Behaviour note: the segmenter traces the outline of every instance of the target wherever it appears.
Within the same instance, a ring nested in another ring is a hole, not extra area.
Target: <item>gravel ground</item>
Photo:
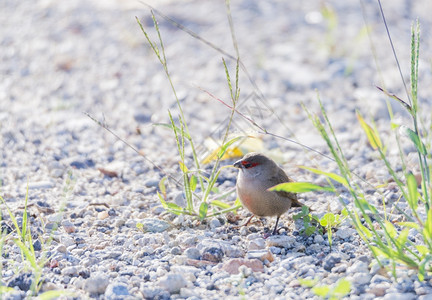
[[[176,104],[162,68],[151,51],[135,20],[136,15],[155,38],[149,9],[133,0],[89,1],[25,1],[3,0],[0,4],[0,139],[1,195],[20,223],[28,185],[29,220],[37,259],[47,249],[50,258],[44,267],[42,291],[70,290],[76,298],[119,299],[217,299],[221,298],[280,299],[318,298],[310,289],[302,286],[298,280],[319,278],[321,283],[330,285],[345,277],[352,283],[349,299],[432,299],[431,277],[420,283],[414,271],[400,268],[397,281],[379,268],[349,222],[345,222],[335,230],[331,250],[326,235],[303,236],[301,222],[294,222],[290,213],[280,219],[287,228],[281,235],[264,238],[264,232],[273,226],[274,219],[268,218],[247,227],[238,228],[223,216],[202,222],[185,216],[176,217],[165,212],[157,199],[156,190],[163,173],[86,116],[86,112],[101,120],[163,170],[174,175],[178,174],[176,146],[172,133],[151,124],[168,121],[168,108],[177,116]],[[232,1],[232,13],[242,60],[265,98],[261,98],[242,71],[240,110],[272,133],[295,139],[324,153],[328,152],[301,106],[302,102],[313,112],[318,112],[317,95],[318,91],[353,169],[374,184],[383,183],[389,178],[377,156],[369,147],[355,116],[355,109],[375,119],[387,143],[392,162],[397,163],[397,149],[388,137],[389,120],[385,98],[374,86],[381,85],[403,97],[404,92],[379,13],[376,1]],[[208,138],[218,139],[230,111],[202,90],[228,102],[228,92],[221,54],[159,18],[171,75],[200,154],[205,156]],[[431,1],[382,1],[404,74],[409,74],[410,22],[418,17],[422,26],[422,39],[419,92],[425,114],[429,111],[431,90]],[[156,8],[229,53],[234,53],[223,1],[154,1]],[[323,179],[299,169],[298,165],[317,166],[329,171],[336,171],[336,166],[324,157],[268,135],[262,135],[245,150],[270,152],[295,180],[325,183]],[[29,295],[33,276],[14,241],[11,234],[3,239],[1,282],[16,290],[2,295],[3,299],[22,299]],[[334,194],[304,194],[301,199],[320,216],[330,210],[336,214],[343,208]],[[235,170],[224,170],[218,183],[221,189],[229,189],[235,186]],[[232,132],[239,134],[256,130],[240,116],[235,116]],[[332,31],[321,13],[323,3],[334,10],[338,23]],[[397,103],[393,107],[398,122],[409,126],[409,120]],[[2,205],[2,230],[8,230],[14,225]],[[390,187],[383,190],[389,207],[398,196]],[[168,198],[181,203],[182,195],[178,188],[171,187]],[[378,205],[382,199],[371,191],[368,200]],[[408,154],[408,164],[415,172],[415,155]],[[364,18],[371,30],[371,40],[364,34]],[[249,214],[241,208],[238,219],[245,219]],[[405,142],[404,152],[414,152],[414,148]],[[145,225],[146,232],[136,229],[137,222]],[[60,223],[49,244],[50,231]],[[229,67],[234,71],[235,64],[229,60]],[[348,203],[351,199],[342,193]]]

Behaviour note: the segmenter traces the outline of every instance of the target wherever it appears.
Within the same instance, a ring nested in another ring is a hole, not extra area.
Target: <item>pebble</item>
[[[214,247],[209,247],[202,250],[202,259],[205,260],[212,262],[216,262],[217,263],[222,261],[224,255],[222,250],[220,248]]]
[[[130,296],[129,290],[127,285],[123,283],[110,283],[106,288],[104,296],[105,296],[105,299],[110,300],[115,300],[124,299],[128,296]]]
[[[60,238],[60,241],[66,248],[70,246],[75,245],[75,240],[70,236],[66,235],[62,235]]]
[[[266,241],[262,238],[256,238],[258,239],[253,239],[249,241],[248,250],[260,250],[265,248],[266,246]],[[274,247],[273,245],[272,247]]]
[[[76,230],[76,228],[72,222],[68,220],[63,220],[61,223],[66,233],[74,233]]]
[[[332,270],[336,265],[336,264],[341,262],[342,260],[342,256],[336,253],[331,253],[324,259],[323,264],[323,268],[328,271]]]
[[[70,267],[66,267],[61,271],[62,273],[62,275],[74,277],[74,276],[78,276],[78,269],[74,266],[68,266]]]
[[[371,278],[371,276],[367,273],[357,273],[352,276],[352,282],[357,285],[364,285],[369,283]],[[348,270],[347,273],[349,273]]]
[[[159,185],[160,179],[148,178],[150,179],[145,180],[144,182],[144,186],[148,187],[149,188],[154,187],[158,187]]]
[[[221,223],[220,223],[219,219],[215,218],[212,218],[209,223],[210,228],[213,229],[221,227]]]
[[[267,237],[266,243],[268,247],[279,247],[287,249],[293,248],[295,244],[295,238],[290,236],[281,236],[275,235],[268,238]]]
[[[166,230],[170,227],[170,224],[165,221],[159,219],[151,218],[147,218],[140,221],[139,221],[143,226],[143,231],[146,232],[157,233],[162,232]]]
[[[109,279],[108,276],[102,273],[94,273],[96,274],[91,274],[91,277],[86,279],[83,285],[83,289],[90,294],[101,294],[105,293],[105,291],[109,283]]]
[[[364,273],[369,273],[368,264],[362,261],[356,261],[352,266],[348,267],[347,272],[347,274]]]
[[[176,246],[172,248],[171,249],[171,254],[176,255],[180,255],[182,252],[180,248],[181,247]]]
[[[233,258],[223,263],[222,269],[230,274],[240,274],[240,269],[239,271],[240,266],[245,266],[249,268],[254,272],[264,272],[264,266],[262,262],[260,260],[256,259]]]
[[[320,244],[324,243],[324,239],[322,235],[318,234],[316,235],[315,235],[314,239],[314,243],[319,244]]]
[[[386,282],[381,282],[383,283],[379,283],[371,285],[369,289],[368,288],[368,292],[373,294],[378,297],[381,297],[385,295],[387,290],[390,286],[390,284]]]
[[[38,189],[36,190],[51,189],[54,187],[54,183],[50,181],[41,181],[37,182],[32,182],[28,183],[28,186],[29,190]]]
[[[108,211],[101,211],[103,212],[99,212],[97,215],[97,217],[99,220],[103,220],[105,219],[109,216]]]
[[[188,258],[198,260],[201,258],[201,254],[199,250],[195,247],[190,247],[185,250],[184,253]]]
[[[334,233],[333,237],[336,239],[338,239],[345,240],[357,235],[357,233],[355,229],[346,227],[341,227]]]
[[[163,289],[167,291],[172,294],[172,293],[176,293],[180,292],[180,289],[185,287],[187,286],[187,282],[185,278],[180,274],[173,273],[169,273],[163,277],[158,281],[158,285]]]
[[[261,250],[254,250],[248,251],[247,256],[248,259],[258,259],[264,262],[273,262],[274,260],[275,259],[273,254],[269,250],[265,249]]]
[[[9,287],[16,287],[23,291],[28,291],[30,288],[32,284],[34,279],[32,274],[30,273],[24,273],[16,275],[11,279],[10,279],[7,285]]]
[[[383,298],[383,300],[411,300],[416,299],[416,295],[411,293],[387,293]]]

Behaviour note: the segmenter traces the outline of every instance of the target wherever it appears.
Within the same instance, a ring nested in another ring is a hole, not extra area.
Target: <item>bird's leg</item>
[[[237,229],[244,226],[247,226],[250,222],[254,216],[252,213],[251,217],[245,222],[246,223],[233,227]]]
[[[280,216],[277,216],[276,222],[272,235],[276,235],[278,233],[277,228]]]
[[[254,216],[252,213],[251,217],[241,226],[247,226],[250,222]]]

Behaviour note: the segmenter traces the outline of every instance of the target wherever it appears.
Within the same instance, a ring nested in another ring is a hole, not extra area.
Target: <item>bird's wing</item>
[[[269,182],[275,185],[282,183],[288,182],[292,182],[295,180],[293,180],[287,176],[285,172],[280,168],[278,168],[278,172],[274,176],[269,179]],[[289,198],[292,202],[292,207],[301,207],[304,205],[298,201],[297,194],[288,192],[281,191],[277,191],[276,193],[283,197]]]

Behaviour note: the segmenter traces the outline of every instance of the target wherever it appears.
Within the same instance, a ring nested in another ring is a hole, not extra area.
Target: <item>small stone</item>
[[[221,262],[224,254],[223,255],[223,251],[219,248],[215,247],[208,247],[204,249],[203,250],[202,259],[205,260],[218,263],[219,262]]]
[[[138,223],[140,223],[143,225],[142,229],[144,232],[148,232],[157,233],[162,232],[166,230],[170,227],[170,224],[165,221],[159,219],[153,218],[146,218],[148,219],[144,219]]]
[[[345,264],[340,264],[340,265],[333,267],[331,270],[332,273],[345,273],[347,269],[347,265]]]
[[[333,267],[334,268],[336,264],[341,262],[342,258],[341,255],[340,255],[336,253],[331,253],[324,259],[323,264],[323,268],[327,271],[331,271]]]
[[[180,290],[180,296],[182,299],[186,299],[195,300],[201,299],[203,298],[199,296],[201,295],[194,290],[196,289],[182,288]]]
[[[126,285],[122,283],[112,283],[107,286],[107,287],[104,295],[106,300],[113,300],[124,299],[125,297],[130,295],[128,289],[127,285]]]
[[[346,227],[341,227],[334,233],[334,237],[335,239],[338,238],[344,240],[356,235],[356,230],[352,228]]]
[[[240,228],[240,232],[239,232],[241,236],[245,236],[248,235],[249,231],[248,227],[244,226]]]
[[[63,220],[62,223],[61,223],[66,233],[72,233],[76,231],[76,229],[73,223],[68,220]]]
[[[28,189],[50,189],[54,187],[54,183],[50,181],[41,181],[37,182],[32,182],[28,183]]]
[[[57,290],[62,289],[59,286],[51,282],[44,282],[44,283],[41,289],[42,292]]]
[[[264,262],[267,260],[268,262],[272,262],[274,261],[274,257],[272,253],[268,250],[266,249],[262,249],[264,250],[257,250],[249,251],[247,254],[247,258],[250,259],[258,259]]]
[[[250,240],[248,247],[249,250],[258,250],[265,249],[266,245],[266,243],[264,239],[262,238],[258,238],[256,239]]]
[[[262,235],[258,233],[251,233],[253,234],[249,234],[247,237],[247,240],[262,239]]]
[[[287,248],[285,249],[293,248],[295,244],[295,239],[294,237],[286,236],[281,236],[275,235],[268,238],[267,237],[266,243],[268,247],[272,247],[272,246],[276,247]]]
[[[144,287],[140,289],[140,293],[141,292],[144,299],[156,299],[157,296],[159,300],[160,299],[170,299],[170,295],[169,292],[163,290],[152,286],[153,287]]]
[[[135,112],[133,116],[134,120],[139,123],[147,123],[151,122],[151,114],[146,112]]]
[[[174,247],[172,247],[171,250],[171,254],[176,255],[180,255],[182,252],[180,248],[181,247],[176,246]]]
[[[170,293],[177,293],[179,292],[181,288],[183,288],[187,286],[187,282],[183,276],[181,274],[169,273],[160,279],[158,283],[159,286]]]
[[[371,283],[378,283],[385,282],[389,282],[389,279],[381,275],[377,274],[373,276],[371,280]]]
[[[56,224],[60,223],[63,219],[63,213],[56,213],[58,214],[53,214],[48,216],[48,222],[53,223],[58,223]]]
[[[265,282],[265,286],[266,286],[268,290],[273,290],[271,291],[277,294],[281,294],[284,289],[284,286],[282,285],[280,281],[275,278],[271,278]]]
[[[67,235],[63,235],[60,237],[60,241],[66,248],[71,246],[76,244],[75,243],[75,242],[73,238]]]
[[[39,251],[42,250],[42,246],[40,240],[38,239],[33,243],[33,247],[35,251]]]
[[[367,273],[357,273],[352,276],[353,279],[352,282],[358,285],[364,285],[369,283],[371,278],[371,276]]]
[[[93,275],[89,278],[85,280],[83,288],[85,291],[91,294],[101,294],[105,293],[105,291],[109,283],[109,279],[108,276],[102,273],[97,273],[95,274],[91,274]]]
[[[150,178],[152,179],[147,179],[144,183],[145,186],[149,188],[152,187],[158,187],[160,180],[158,179]]]
[[[200,273],[201,270],[198,268],[191,266],[187,266],[173,265],[171,268],[171,272],[174,273],[178,274],[182,274],[188,282],[195,282],[196,280],[196,274]]]
[[[360,261],[357,261],[351,266],[347,269],[347,274],[365,273],[369,273],[368,265],[364,262]]]
[[[222,269],[230,274],[238,274],[240,273],[239,268],[241,266],[245,266],[249,268],[254,272],[264,272],[264,266],[262,262],[260,260],[256,259],[251,259],[235,258],[227,261],[223,264]]]
[[[382,282],[374,285],[371,285],[369,289],[366,291],[369,293],[371,293],[378,297],[381,297],[385,295],[387,290],[390,286],[390,284],[386,282]]]
[[[62,169],[52,169],[49,171],[51,176],[55,178],[59,178],[63,176],[64,172],[64,170]]]
[[[301,283],[296,279],[292,280],[291,280],[288,285],[290,287],[296,288],[301,286]]]
[[[416,295],[411,293],[388,293],[381,299],[386,300],[412,300],[416,299]]]
[[[187,201],[184,193],[182,192],[176,192],[172,197],[174,203],[181,207],[186,207],[187,205]]]
[[[314,243],[319,244],[323,243],[324,241],[324,239],[322,235],[318,234],[316,235],[315,235],[314,239]]]
[[[200,251],[195,247],[190,247],[185,250],[184,253],[188,258],[198,260],[202,257],[201,256]]]
[[[102,211],[97,214],[97,218],[100,220],[104,220],[105,219],[109,216],[108,211],[104,210],[105,211]]]
[[[244,256],[244,252],[240,247],[233,245],[224,243],[222,244],[221,245],[222,249],[225,256],[233,258],[242,257]]]
[[[215,266],[217,263],[209,261],[203,260],[187,259],[185,263],[186,265],[195,267],[200,268],[205,268],[209,266]],[[180,257],[182,256],[178,256],[176,257]]]
[[[68,267],[64,267],[66,268],[62,269],[62,275],[66,276],[70,276],[73,277],[78,276],[78,271],[76,267],[74,266],[70,266]]]
[[[273,247],[269,247],[269,249],[273,254],[277,254],[275,255],[281,254],[281,248],[272,246]]]
[[[9,281],[7,286],[10,287],[17,287],[21,290],[26,292],[27,291],[29,290],[31,286],[33,281],[33,277],[31,273],[24,273],[15,276]]]
[[[213,229],[220,227],[221,225],[220,221],[216,218],[212,218],[209,223],[210,228]]]

